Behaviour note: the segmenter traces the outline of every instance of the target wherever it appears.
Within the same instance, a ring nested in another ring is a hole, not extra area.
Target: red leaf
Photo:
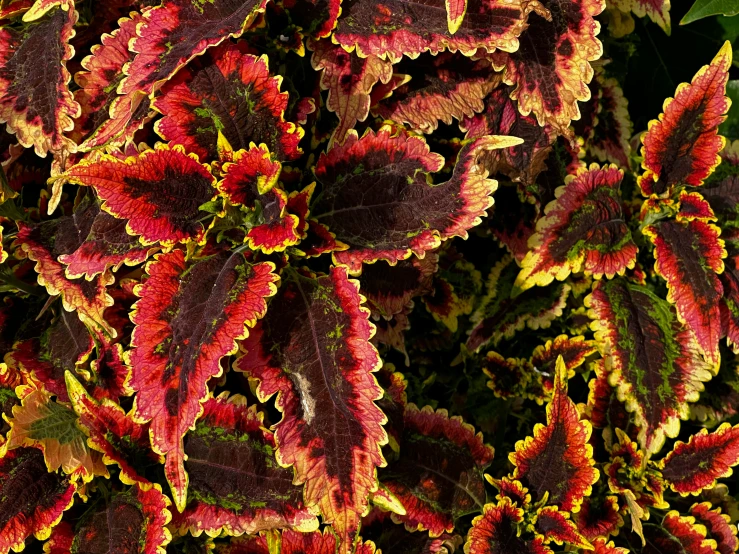
[[[450,33],[445,1],[437,0],[420,8],[399,0],[384,1],[380,4],[375,0],[361,0],[355,3],[342,5],[342,12],[332,39],[350,52],[356,48],[360,55],[386,58],[395,63],[404,55],[413,58],[425,51],[436,54],[444,50],[459,51],[466,55],[473,55],[478,48],[491,52],[498,49],[509,52],[517,49],[519,36],[525,27],[527,14],[532,8],[529,1],[521,0],[506,2],[498,0],[468,0],[467,15],[455,33]]]
[[[295,483],[305,484],[305,505],[319,510],[325,522],[332,523],[340,539],[342,552],[350,551],[361,517],[367,506],[367,495],[377,489],[376,468],[385,464],[379,447],[388,440],[382,425],[387,419],[373,402],[383,395],[372,374],[380,365],[379,355],[369,342],[373,329],[367,320],[368,310],[362,306],[357,283],[348,278],[346,267],[336,267],[326,276],[315,276],[294,272],[287,274],[278,294],[272,301],[267,316],[244,343],[245,355],[236,362],[235,368],[259,380],[258,397],[263,401],[277,393],[276,406],[284,415],[276,427],[277,459],[282,465],[295,467]]]
[[[428,530],[432,538],[454,530],[454,522],[458,517],[480,510],[485,502],[485,483],[482,471],[493,461],[493,448],[484,444],[481,433],[475,434],[474,428],[459,417],[449,417],[446,410],[434,411],[429,405],[420,410],[413,404],[409,404],[405,411],[403,432],[399,441],[400,456],[379,472],[380,481],[400,502],[405,509],[406,515],[392,516],[397,521],[403,522],[409,530]]]
[[[678,441],[673,449],[660,463],[663,477],[674,491],[684,496],[691,494],[697,494],[703,489],[712,487],[717,479],[730,476],[732,472],[731,468],[739,462],[739,426],[731,427],[728,423],[724,423],[710,434],[705,428],[691,437],[688,443]]]
[[[26,148],[34,147],[36,154],[45,158],[47,151],[60,151],[75,152],[76,145],[63,134],[73,128],[73,119],[80,114],[80,108],[68,86],[70,75],[65,65],[75,54],[68,41],[75,35],[73,27],[77,21],[78,15],[74,8],[67,5],[55,9],[41,20],[18,27],[4,26],[0,29],[0,121],[8,123],[8,130],[16,135],[19,142]],[[44,91],[41,95],[36,91]]]
[[[564,543],[575,546],[582,549],[590,549],[592,546],[585,537],[581,535],[574,523],[570,520],[567,512],[560,511],[554,506],[545,506],[537,512],[534,528],[538,536],[542,536],[547,544],[552,541],[560,545]]]
[[[724,271],[723,259],[727,255],[718,227],[698,219],[681,222],[664,220],[644,228],[643,232],[654,245],[655,271],[667,281],[668,292],[667,300],[676,306],[678,317],[693,334],[702,353],[717,369],[720,359],[718,344],[721,336],[720,309],[719,305],[723,294],[723,287],[717,274]]]
[[[726,514],[721,514],[721,508],[712,509],[711,502],[702,502],[693,505],[690,509],[690,514],[696,518],[696,522],[706,527],[708,532],[708,537],[716,540],[719,554],[731,554],[735,552],[739,549],[739,540],[737,540],[737,530],[736,525],[732,525],[730,516]]]
[[[497,504],[486,504],[482,515],[476,517],[468,534],[464,550],[466,554],[552,554],[552,550],[547,547],[541,537],[537,537],[531,540],[521,537],[521,529],[523,521],[523,510],[513,505],[508,498],[504,498]]]
[[[520,143],[520,139],[509,137],[485,137],[465,144],[461,151],[451,180],[431,187],[428,183],[428,174],[437,172],[443,167],[443,157],[431,153],[422,138],[393,135],[386,126],[376,134],[369,130],[360,140],[355,131],[351,131],[345,143],[320,156],[315,169],[316,178],[323,184],[322,194],[312,208],[312,216],[328,227],[338,240],[349,245],[349,250],[334,253],[335,262],[347,265],[352,273],[359,273],[363,263],[385,260],[393,264],[414,254],[420,257],[427,251],[437,247],[441,241],[456,236],[467,237],[467,230],[478,224],[492,203],[490,195],[495,189],[497,182],[487,178],[487,172],[477,164],[481,152]]]
[[[696,525],[695,520],[692,516],[681,516],[677,511],[673,510],[666,514],[660,525],[646,523],[643,530],[647,545],[640,551],[645,554],[660,554],[664,552],[674,552],[678,554],[715,554],[715,541],[706,538],[706,529],[701,525]]]
[[[68,170],[66,175],[70,182],[93,187],[103,201],[102,208],[115,217],[128,219],[127,230],[140,236],[144,244],[160,243],[168,246],[187,241],[203,242],[205,230],[200,220],[210,214],[199,209],[201,205],[210,201],[216,196],[215,181],[209,171],[209,166],[198,163],[197,157],[188,155],[178,145],[172,148],[159,144],[156,150],[148,150],[124,160],[108,155],[79,163]]]
[[[78,417],[81,427],[87,435],[90,447],[102,453],[104,464],[117,464],[120,468],[120,480],[127,484],[149,482],[143,475],[148,466],[153,466],[161,463],[162,458],[151,451],[149,440],[149,425],[136,423],[131,415],[126,414],[118,404],[105,398],[99,402],[90,396],[70,372],[66,373],[66,382],[72,406]]]
[[[71,552],[93,552],[108,549],[120,552],[138,552],[142,554],[160,554],[172,538],[166,526],[171,517],[168,507],[171,501],[162,494],[159,485],[135,483],[129,490],[115,494],[95,510],[88,511],[76,526],[76,531]]]
[[[674,99],[668,99],[658,120],[651,120],[647,134],[643,134],[642,165],[646,172],[638,179],[643,195],[665,195],[677,184],[699,186],[720,162],[719,153],[725,145],[725,139],[718,134],[718,127],[724,119],[730,103],[725,94],[728,72],[732,62],[731,44],[727,41],[710,64],[700,69],[690,84],[684,83],[678,86]]]
[[[537,231],[529,241],[530,250],[522,264],[522,270],[516,280],[516,286],[523,291],[536,285],[546,286],[555,279],[563,280],[572,273],[583,271],[587,275],[612,277],[634,267],[638,250],[625,219],[619,188],[624,174],[613,165],[602,168],[593,163],[588,170],[580,170],[576,175],[567,177],[564,185],[555,191],[556,200],[545,207],[545,217],[537,221]]]
[[[71,507],[76,489],[76,485],[72,477],[55,473],[48,473],[41,450],[26,447],[8,451],[0,460],[0,507],[4,513],[3,521],[0,525],[0,551],[9,552],[11,548],[16,551],[22,550],[26,539],[32,535],[41,540],[48,538],[52,528],[60,521],[64,511]]]
[[[236,352],[236,340],[246,338],[248,331],[266,311],[266,298],[274,294],[277,277],[273,272],[274,265],[270,263],[249,264],[242,255],[223,253],[188,264],[181,249],[159,255],[147,265],[148,280],[136,290],[141,299],[135,304],[131,319],[136,325],[131,341],[132,349],[129,359],[132,369],[132,386],[137,392],[134,408],[135,418],[140,422],[151,421],[151,442],[156,451],[166,456],[165,471],[173,492],[176,506],[181,510],[186,503],[187,475],[184,469],[184,452],[182,438],[202,412],[201,403],[207,398],[207,380],[221,374],[220,358]]]
[[[246,407],[243,397],[221,398],[209,398],[203,405],[204,411],[193,431],[186,436],[184,448],[186,457],[185,468],[189,476],[188,502],[183,514],[175,514],[173,524],[183,535],[188,531],[197,536],[203,531],[210,535],[224,532],[229,535],[254,534],[260,531],[281,528],[292,528],[302,532],[314,531],[319,522],[302,504],[303,489],[292,484],[293,471],[278,466],[274,457],[275,445],[273,434],[263,428],[263,414],[256,411],[255,406]]]
[[[172,144],[183,145],[186,151],[195,153],[204,161],[218,159],[217,145],[219,131],[234,150],[249,149],[251,144],[265,144],[279,162],[298,158],[302,153],[298,145],[303,135],[303,129],[284,120],[284,113],[288,106],[288,93],[279,90],[283,78],[270,74],[267,56],[258,57],[244,52],[246,43],[234,44],[229,43],[212,50],[202,64],[185,69],[163,87],[162,94],[154,103],[154,107],[165,116],[155,124],[157,133]]]
[[[584,497],[590,494],[593,484],[598,480],[599,472],[594,466],[592,446],[588,443],[591,432],[590,422],[581,420],[576,405],[567,397],[567,370],[562,358],[558,358],[552,400],[547,407],[547,426],[537,424],[534,429],[534,435],[516,443],[515,451],[508,457],[515,467],[513,478],[519,480],[531,490],[535,503],[548,495],[547,504],[558,506],[562,511],[577,511]]]

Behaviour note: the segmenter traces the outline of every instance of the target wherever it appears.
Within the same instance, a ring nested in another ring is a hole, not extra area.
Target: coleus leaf
[[[546,427],[538,423],[534,428],[534,435],[516,443],[515,451],[508,457],[515,467],[513,478],[519,480],[530,489],[535,502],[547,498],[546,502],[564,511],[577,511],[584,497],[590,494],[593,484],[598,480],[599,471],[594,468],[593,450],[589,442],[591,427],[589,421],[581,420],[576,405],[567,396],[567,368],[561,356],[557,361],[552,401],[547,405]]]
[[[394,515],[393,519],[404,523],[409,530],[428,530],[432,538],[453,531],[456,518],[481,509],[485,501],[485,482],[482,471],[491,463],[494,453],[493,448],[485,445],[481,433],[475,434],[474,428],[459,417],[450,417],[445,410],[434,411],[429,405],[420,410],[413,404],[409,404],[406,408],[403,420],[404,428],[399,442],[400,456],[379,472],[379,480],[400,502],[406,511],[406,515]]]
[[[196,153],[201,160],[218,160],[218,137],[220,132],[235,151],[249,148],[251,143],[267,145],[278,161],[294,160],[303,154],[298,145],[303,135],[302,128],[284,120],[284,113],[288,106],[288,93],[280,91],[282,77],[270,74],[267,56],[258,57],[245,52],[245,43],[229,44],[212,49],[207,59],[210,63],[185,69],[163,87],[161,96],[155,100],[154,107],[165,116],[156,123],[156,132],[172,144],[183,145],[186,151]],[[237,2],[228,1],[235,6]]]
[[[214,199],[217,193],[214,177],[210,174],[209,167],[198,162],[196,156],[186,154],[181,146],[169,147],[160,143],[155,150],[146,150],[137,155],[124,159],[106,155],[84,161],[70,168],[65,174],[69,182],[93,187],[103,201],[102,209],[116,217],[128,219],[127,229],[130,233],[140,235],[143,244],[160,243],[167,246],[186,241],[202,242],[205,234],[204,227],[200,220],[210,215],[199,207]]]
[[[537,512],[533,528],[538,536],[542,536],[547,544],[553,541],[557,544],[567,544],[575,546],[582,549],[588,549],[592,547],[586,538],[582,536],[576,526],[570,518],[568,512],[558,510],[556,506],[545,506]]]
[[[725,264],[725,270],[720,276],[724,294],[720,304],[722,334],[726,334],[728,343],[736,352],[739,348],[739,235],[735,232],[723,234],[727,252],[727,258]],[[739,184],[739,178],[736,183]]]
[[[0,521],[0,551],[9,552],[11,548],[16,551],[22,550],[26,539],[32,535],[41,540],[47,539],[52,529],[61,519],[64,511],[71,507],[77,487],[75,477],[47,471],[42,452],[38,448],[22,447],[4,453],[0,461],[0,504],[3,512]]]
[[[170,522],[171,515],[168,509],[170,501],[162,492],[158,484],[148,484],[136,483],[124,492],[115,493],[97,509],[89,510],[77,524],[70,552],[92,552],[109,550],[111,552],[138,552],[142,554],[162,554],[172,537],[166,526]]]
[[[19,221],[16,241],[24,255],[36,263],[35,270],[38,274],[38,283],[45,287],[50,296],[61,296],[64,309],[68,311],[75,311],[81,320],[89,325],[100,329],[112,337],[116,337],[116,331],[107,324],[103,317],[103,312],[113,304],[113,299],[107,292],[106,287],[114,282],[114,278],[109,271],[94,277],[89,281],[82,278],[69,279],[66,274],[65,266],[57,260],[60,256],[73,253],[78,247],[79,239],[73,217],[69,216],[62,217],[31,226]]]
[[[19,341],[13,345],[13,349],[8,355],[6,361],[12,367],[20,371],[24,378],[24,383],[33,383],[38,388],[42,388],[65,403],[69,400],[64,380],[65,371],[77,372],[89,358],[95,345],[94,341],[87,328],[74,313],[62,311],[57,318],[43,333],[41,337]]]
[[[66,275],[72,280],[83,276],[88,281],[110,269],[116,271],[123,265],[136,265],[144,262],[155,249],[143,246],[136,237],[127,232],[127,220],[118,219],[101,210],[99,203],[88,194],[76,207],[70,223],[73,224],[77,233],[79,246],[71,253],[59,255],[58,260],[67,266]]]
[[[590,99],[590,92],[587,86],[593,76],[593,70],[589,62],[596,60],[602,55],[602,45],[596,37],[601,25],[593,19],[605,9],[605,2],[598,0],[545,0],[540,7],[529,15],[527,31],[521,35],[519,49],[510,54],[498,53],[493,55],[494,65],[504,68],[503,81],[516,87],[511,94],[512,99],[517,100],[522,114],[527,115],[533,112],[541,125],[550,124],[561,130],[566,130],[572,120],[581,116],[576,102]]]
[[[452,248],[445,248],[441,253],[439,265],[440,269],[434,277],[431,291],[422,298],[424,304],[435,320],[440,322],[452,332],[456,332],[458,327],[458,318],[471,313],[482,288],[482,281],[481,274],[472,263],[468,262]]]
[[[587,340],[582,336],[569,337],[565,335],[559,335],[555,339],[547,341],[544,345],[540,345],[535,348],[530,360],[533,366],[542,374],[552,380],[555,374],[556,360],[561,355],[568,372],[568,376],[572,374],[573,370],[582,365],[587,358],[598,350],[595,341]]]
[[[664,552],[669,552],[677,554],[715,554],[716,541],[706,538],[706,530],[704,526],[697,524],[693,516],[682,516],[674,509],[665,515],[660,525],[648,523],[644,524],[643,533],[647,544],[639,551],[644,554],[660,554]]]
[[[527,327],[531,329],[548,328],[553,320],[560,316],[570,292],[569,284],[555,283],[544,289],[536,288],[524,292],[516,298],[512,298],[514,283],[519,272],[519,268],[510,256],[506,256],[491,269],[487,284],[487,293],[481,301],[478,308],[473,314],[471,320],[474,325],[466,344],[467,348],[474,353],[490,342],[495,346],[504,338],[510,338],[517,332]]]
[[[690,509],[690,515],[696,518],[697,523],[706,527],[708,537],[716,540],[717,546],[717,550],[719,554],[730,554],[739,550],[739,543],[736,526],[731,524],[731,519],[729,515],[723,514],[720,507],[713,509],[710,502],[701,502],[693,505]]]
[[[583,411],[595,429],[605,429],[610,436],[615,429],[626,429],[630,422],[630,417],[623,402],[619,400],[617,388],[609,384],[609,373],[606,369],[605,359],[597,360],[590,366],[595,375],[590,379],[588,399]]]
[[[254,225],[247,231],[245,240],[251,249],[260,250],[267,254],[277,251],[281,251],[300,242],[302,236],[299,216],[287,212],[288,195],[277,182],[281,169],[281,164],[274,159],[264,144],[257,146],[252,143],[249,150],[241,150],[233,154],[230,161],[223,165],[223,179],[216,185],[223,195],[233,206],[242,206],[243,211],[259,212],[259,216]]]
[[[628,103],[620,86],[616,79],[608,77],[601,71],[596,73],[596,77],[591,83],[590,88],[598,88],[598,104],[596,122],[593,131],[593,135],[586,143],[587,149],[600,161],[613,163],[624,169],[629,169],[630,141],[633,130],[633,125],[628,114]]]
[[[490,152],[486,165],[493,175],[499,171],[514,181],[519,181],[528,185],[534,183],[538,174],[545,169],[545,163],[557,134],[551,125],[540,126],[532,115],[521,115],[515,101],[510,98],[511,87],[500,85],[486,98],[484,111],[472,117],[464,118],[459,125],[466,133],[466,138],[475,138],[486,135],[507,135],[521,137],[524,142],[519,145]]]
[[[295,467],[295,484],[305,484],[305,506],[319,510],[325,522],[332,524],[340,539],[342,552],[350,551],[361,517],[367,506],[367,495],[377,489],[376,468],[386,465],[379,447],[388,440],[382,425],[387,419],[374,402],[383,396],[372,373],[380,367],[381,361],[374,347],[369,343],[373,330],[367,319],[369,310],[362,306],[357,282],[349,279],[346,268],[341,266],[332,269],[329,275],[320,276],[294,271],[283,276],[284,281],[266,316],[242,345],[246,353],[233,367],[260,381],[256,392],[262,402],[277,393],[276,407],[284,414],[282,420],[276,425],[277,459],[280,465]]]
[[[74,153],[76,145],[63,134],[73,128],[73,119],[80,114],[80,108],[69,89],[70,75],[66,68],[66,62],[73,58],[74,50],[68,43],[74,35],[74,26],[79,16],[72,5],[55,9],[38,21],[18,27],[4,26],[0,30],[0,121],[7,123],[9,131],[15,134],[19,142],[26,148],[33,147],[37,155],[44,157],[48,151],[57,152],[63,150]],[[43,89],[43,94],[34,93]]]
[[[617,534],[619,529],[623,524],[623,518],[621,517],[618,499],[616,496],[607,496],[596,498],[592,496],[584,499],[580,509],[577,513],[573,514],[573,518],[580,533],[594,545],[597,553],[597,545],[598,537],[606,537]]]
[[[669,35],[671,31],[670,12],[670,0],[611,0],[612,5],[622,12],[627,13],[630,11],[639,17],[649,16],[650,19],[657,24]]]
[[[504,498],[497,504],[486,504],[482,515],[476,517],[468,534],[465,549],[465,554],[552,554],[552,550],[545,545],[542,537],[528,539],[521,536],[524,517],[523,509],[512,504],[509,498]]]
[[[136,324],[132,337],[129,359],[132,370],[132,386],[137,392],[134,407],[135,418],[141,422],[151,421],[150,435],[153,449],[166,456],[165,471],[173,493],[176,507],[181,510],[186,503],[187,475],[183,466],[185,456],[182,438],[202,412],[202,402],[206,399],[208,379],[221,374],[220,358],[236,351],[236,340],[247,337],[247,332],[266,311],[266,298],[274,294],[278,277],[273,273],[274,265],[269,262],[254,264],[247,262],[242,254],[221,253],[189,264],[182,250],[159,255],[147,265],[148,280],[135,291],[140,299],[135,305],[130,319]]]
[[[149,96],[161,83],[165,82],[190,60],[230,37],[239,36],[254,20],[258,13],[264,10],[265,2],[257,0],[242,1],[236,0],[212,0],[204,3],[197,0],[170,0],[144,13],[145,20],[137,30],[137,37],[130,43],[130,49],[137,54],[132,62],[125,67],[126,76],[118,87],[119,94],[126,95],[139,90]]]
[[[496,0],[478,0],[468,1],[467,14],[461,25],[454,34],[449,33],[445,2],[438,0],[419,8],[398,0],[378,4],[376,0],[362,0],[349,5],[342,5],[342,12],[331,40],[350,51],[356,49],[360,57],[375,56],[388,59],[395,63],[405,56],[414,58],[424,51],[435,55],[444,50],[459,51],[466,55],[473,55],[477,49],[484,49],[489,52],[499,49],[509,52],[518,49],[518,38],[526,26],[526,15],[532,8],[529,2],[518,0],[507,2]]]
[[[434,252],[429,252],[422,258],[413,257],[399,262],[392,266],[382,260],[364,267],[359,280],[361,293],[366,297],[368,306],[373,314],[388,318],[405,311],[413,306],[413,298],[422,295],[431,290],[432,279],[438,268],[438,254]]]
[[[379,551],[406,554],[444,554],[453,553],[462,541],[462,537],[445,533],[438,537],[431,537],[426,533],[409,531],[401,524],[394,524],[391,518],[393,514],[381,510],[376,507],[368,515],[363,518],[362,525],[362,539],[373,542]]]
[[[301,533],[287,529],[281,532],[277,537],[281,552],[285,554],[335,554],[340,546],[337,536],[327,527],[323,532],[317,531],[306,533]],[[218,547],[217,554],[269,554],[273,551],[270,548],[272,542],[263,535],[247,535],[231,539],[231,543]],[[358,542],[353,554],[375,554],[375,545],[371,542]]]
[[[678,317],[694,335],[698,346],[707,359],[717,367],[720,359],[718,345],[721,336],[720,311],[720,302],[724,292],[722,284],[717,274],[724,271],[723,258],[727,255],[718,227],[699,219],[685,221],[663,220],[644,228],[643,232],[654,245],[655,271],[667,281],[667,300],[675,305]]]
[[[437,247],[441,241],[457,236],[466,238],[468,229],[478,224],[492,203],[490,196],[496,187],[496,181],[487,178],[487,173],[477,162],[482,152],[521,143],[518,138],[490,136],[465,143],[460,153],[451,179],[441,184],[430,186],[430,174],[440,171],[443,166],[443,156],[431,153],[422,138],[391,134],[389,127],[384,127],[376,134],[370,130],[360,139],[355,131],[350,131],[344,144],[333,148],[319,158],[315,170],[316,177],[323,185],[322,193],[312,207],[311,215],[335,234],[337,240],[348,245],[350,249],[332,254],[337,263],[346,264],[352,273],[360,273],[362,264],[385,260],[393,264],[414,254],[420,257],[427,251]]]
[[[505,358],[497,352],[489,351],[481,363],[482,370],[490,379],[486,385],[492,390],[496,397],[507,399],[517,397],[527,397],[529,385],[536,374],[531,363],[524,359],[518,358]]]
[[[556,199],[545,208],[545,216],[537,222],[537,232],[529,240],[530,250],[522,264],[522,268],[515,285],[521,291],[537,285],[546,286],[555,279],[564,280],[569,274],[583,271],[587,275],[612,277],[634,266],[638,250],[625,219],[619,188],[624,174],[613,165],[602,168],[593,163],[588,170],[582,170],[565,180],[565,186],[558,188],[555,192]]]
[[[62,468],[65,473],[71,474],[80,469],[86,480],[90,480],[97,473],[96,460],[88,447],[85,434],[77,427],[77,417],[74,411],[66,405],[52,400],[49,395],[40,390],[31,390],[22,399],[22,405],[13,407],[13,417],[10,421],[11,429],[8,435],[7,449],[12,449],[24,446],[32,446],[40,448],[43,452],[48,471],[55,471]]]
[[[66,379],[69,396],[81,428],[88,435],[87,443],[90,447],[103,454],[103,461],[107,464],[117,464],[120,468],[120,480],[127,484],[150,482],[143,475],[147,467],[161,463],[162,459],[151,450],[149,440],[149,425],[138,423],[117,404],[105,397],[99,402],[89,395],[71,372],[67,372]]]
[[[339,119],[339,124],[334,130],[332,139],[342,143],[347,133],[358,122],[364,121],[368,117],[370,106],[370,91],[379,82],[387,84],[393,76],[393,62],[374,56],[360,57],[355,53],[349,53],[340,46],[332,44],[330,40],[312,42],[310,46],[314,51],[310,62],[316,71],[321,71],[320,85],[323,90],[328,90],[326,108],[335,113]]]
[[[688,443],[678,441],[671,452],[660,462],[663,477],[673,490],[685,496],[689,494],[699,494],[703,489],[712,487],[717,479],[726,477],[732,474],[731,468],[739,462],[739,426],[733,428],[729,423],[724,423],[710,434],[705,428],[691,437]]]
[[[643,146],[642,150],[644,174],[637,180],[644,196],[667,194],[677,184],[699,186],[720,162],[719,153],[725,145],[725,139],[718,134],[718,126],[724,121],[730,102],[725,95],[729,69],[732,62],[731,44],[727,41],[710,64],[700,69],[690,84],[684,83],[677,88],[674,99],[669,99],[665,102],[664,111],[658,119],[650,122],[648,132],[642,136]]]
[[[675,437],[679,430],[679,420],[688,418],[688,402],[697,400],[703,383],[711,378],[711,365],[703,360],[694,338],[679,323],[669,304],[644,287],[617,280],[596,282],[592,294],[585,299],[600,348],[610,372],[609,380],[617,389],[619,398],[634,415],[639,429],[639,443],[648,453],[657,453],[663,445],[665,436]]]
[[[185,468],[189,476],[188,502],[183,514],[175,514],[173,524],[183,534],[188,531],[198,536],[202,531],[214,536],[222,532],[230,535],[253,534],[259,531],[280,528],[292,528],[305,533],[317,529],[318,521],[302,504],[303,489],[292,484],[293,472],[278,465],[274,457],[275,445],[274,435],[263,427],[263,415],[252,406],[247,408],[244,397],[220,397],[207,399],[203,406],[204,410],[193,431],[186,436],[184,448],[187,459]]]
[[[83,70],[76,73],[73,78],[80,88],[74,92],[74,97],[82,109],[80,116],[74,122],[75,127],[71,135],[80,145],[79,150],[83,151],[109,144],[117,145],[133,138],[133,133],[138,129],[149,110],[149,100],[140,100],[141,104],[134,111],[130,98],[117,96],[116,89],[124,77],[123,69],[125,64],[133,60],[135,54],[128,49],[129,42],[136,37],[136,28],[144,22],[144,16],[137,12],[131,12],[130,17],[118,20],[119,27],[110,34],[103,34],[100,39],[101,43],[92,47],[91,54],[83,59],[81,63]]]
[[[428,60],[428,55],[411,63],[414,71],[424,71],[423,78],[411,79],[394,90],[390,97],[372,108],[372,113],[386,119],[407,125],[415,132],[431,133],[437,129],[440,122],[450,125],[454,119],[461,120],[466,117],[471,117],[485,108],[484,99],[500,83],[487,59],[472,60],[461,55],[444,52]],[[490,132],[485,134],[505,135],[514,133],[502,132]]]

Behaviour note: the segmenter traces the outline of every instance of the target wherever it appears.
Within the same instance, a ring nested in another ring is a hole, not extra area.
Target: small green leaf
[[[692,7],[679,23],[685,25],[709,16],[716,15],[733,16],[739,14],[739,0],[696,0]]]

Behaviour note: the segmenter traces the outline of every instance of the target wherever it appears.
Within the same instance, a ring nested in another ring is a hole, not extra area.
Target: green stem
[[[24,282],[13,275],[8,273],[0,273],[0,283],[5,283],[21,291],[34,296],[42,296],[42,290],[38,287]]]

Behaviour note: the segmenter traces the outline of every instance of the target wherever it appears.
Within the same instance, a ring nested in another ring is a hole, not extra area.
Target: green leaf
[[[685,25],[709,16],[716,15],[733,16],[739,14],[739,0],[696,0],[692,7],[679,23]]]

